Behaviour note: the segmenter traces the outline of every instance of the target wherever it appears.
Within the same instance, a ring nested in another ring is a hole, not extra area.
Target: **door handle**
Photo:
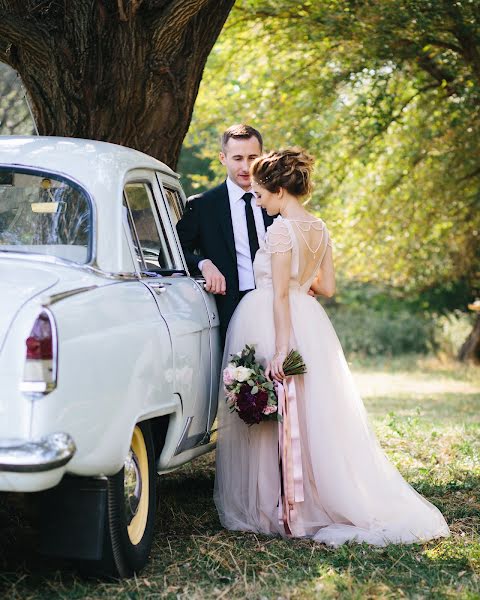
[[[202,289],[206,291],[205,288],[206,284],[206,280],[202,277],[195,277],[195,281],[202,287]]]
[[[165,284],[163,283],[150,283],[149,286],[152,289],[157,293],[163,293],[167,291],[167,288]]]

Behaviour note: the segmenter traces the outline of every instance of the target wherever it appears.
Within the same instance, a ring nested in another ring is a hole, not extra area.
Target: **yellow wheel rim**
[[[131,492],[128,503],[131,504],[130,498],[133,497],[136,503],[134,510],[129,513],[133,515],[127,527],[128,536],[132,544],[136,545],[142,540],[145,530],[148,518],[149,506],[149,468],[147,451],[143,434],[139,426],[135,426],[130,447],[130,451],[125,463],[124,482],[126,495]]]

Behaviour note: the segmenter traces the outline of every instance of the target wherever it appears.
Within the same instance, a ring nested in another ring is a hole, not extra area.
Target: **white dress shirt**
[[[251,257],[247,226],[245,212],[245,202],[242,197],[246,192],[229,178],[226,181],[229,200],[234,236],[237,262],[239,285],[239,291],[249,290],[255,288],[255,282]],[[264,240],[266,231],[264,223],[262,209],[256,205],[255,195],[252,189],[248,191],[253,194],[251,202],[259,243]],[[199,262],[198,267],[201,271],[205,259]]]
[[[246,192],[228,177],[226,182],[228,191],[233,228],[234,236],[238,271],[239,289],[241,291],[247,290],[255,288],[255,282],[251,257],[247,225],[245,214],[245,202],[242,197]],[[254,190],[248,190],[253,194],[251,202],[259,243],[264,240],[265,234],[265,227],[261,208],[256,205]]]

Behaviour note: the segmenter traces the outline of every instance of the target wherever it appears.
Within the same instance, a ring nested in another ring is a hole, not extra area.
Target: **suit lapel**
[[[224,236],[228,249],[235,264],[235,269],[237,265],[236,253],[232,219],[231,215],[230,204],[227,185],[226,182],[220,186],[218,200],[218,216],[220,227]]]

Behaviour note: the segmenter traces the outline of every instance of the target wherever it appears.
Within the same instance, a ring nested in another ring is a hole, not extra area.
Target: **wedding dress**
[[[224,368],[230,355],[241,351],[246,344],[255,345],[257,360],[264,364],[275,354],[271,253],[292,252],[289,301],[291,317],[290,347],[300,352],[307,366],[307,374],[295,378],[297,396],[303,476],[304,501],[295,504],[297,516],[292,534],[335,546],[351,540],[375,544],[423,542],[432,538],[449,536],[449,529],[440,511],[416,492],[387,459],[370,427],[362,401],[357,392],[337,336],[322,306],[307,293],[324,257],[330,237],[322,220],[296,221],[278,217],[268,229],[266,238],[256,255],[254,269],[257,288],[245,296],[235,311],[228,329],[224,357]],[[219,420],[214,498],[222,525],[227,529],[286,535],[278,516],[280,480],[278,457],[278,426],[273,420],[248,427],[235,413],[229,413],[221,383],[219,397]]]

